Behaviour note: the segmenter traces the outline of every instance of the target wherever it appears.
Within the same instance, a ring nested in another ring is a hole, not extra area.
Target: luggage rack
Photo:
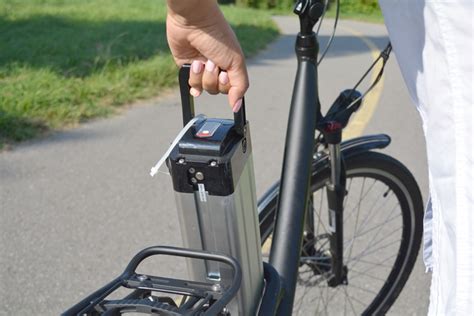
[[[62,314],[66,316],[73,315],[85,315],[90,316],[101,315],[112,316],[130,312],[165,316],[192,315],[226,315],[226,306],[236,295],[240,287],[242,276],[240,265],[234,258],[224,255],[201,251],[172,247],[157,246],[147,248],[141,251],[132,259],[123,273],[111,282],[87,297]],[[134,271],[144,259],[155,255],[165,255],[213,261],[221,262],[232,267],[233,273],[233,279],[231,285],[226,288],[221,287],[219,283],[209,283],[159,277],[138,274]],[[107,297],[121,287],[132,289],[131,293],[122,299],[114,300],[106,300]],[[153,292],[182,295],[182,299],[179,305],[169,296],[155,296]]]

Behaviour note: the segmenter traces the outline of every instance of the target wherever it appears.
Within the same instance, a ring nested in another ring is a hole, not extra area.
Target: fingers
[[[210,60],[204,63],[198,60],[192,61],[189,81],[189,85],[191,86],[190,92],[194,97],[198,97],[202,92],[204,90],[211,94],[216,94],[221,92],[219,84],[219,68]]]
[[[198,60],[194,60],[191,65],[190,77],[188,82],[191,87],[190,92],[192,96],[197,97],[201,94],[202,90],[202,75],[204,68],[204,63]]]
[[[189,82],[190,88],[190,94],[197,98],[202,92],[204,90],[211,94],[215,94],[219,93],[228,94],[229,103],[233,111],[236,112],[240,109],[242,103],[242,99],[249,86],[247,73],[245,65],[233,68],[226,71],[221,71],[213,62],[209,60],[205,63],[198,60],[192,61]]]
[[[195,97],[199,96],[202,92],[203,89],[211,94],[215,94],[220,93],[227,94],[230,88],[230,84],[227,72],[220,70],[212,61],[208,61],[204,63],[198,60],[192,61],[189,82],[189,84],[191,87],[190,93]]]
[[[215,94],[219,93],[218,82],[219,70],[217,66],[210,60],[209,59],[206,63],[204,71],[202,77],[202,86],[204,90],[211,94]]]
[[[218,78],[219,84],[219,92],[223,94],[227,94],[230,88],[230,83],[228,75],[229,74],[225,71],[221,71]]]
[[[228,93],[228,97],[229,103],[232,108],[234,112],[237,112],[240,108],[242,104],[242,99],[249,86],[249,81],[248,76],[245,65],[240,65],[242,66],[237,66],[232,68],[228,70],[229,81],[231,86]]]

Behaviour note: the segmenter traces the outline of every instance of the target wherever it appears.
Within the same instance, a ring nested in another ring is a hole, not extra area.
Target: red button
[[[196,136],[196,137],[203,138],[207,138],[212,137],[221,124],[222,123],[216,122],[205,122],[201,128],[197,131]]]

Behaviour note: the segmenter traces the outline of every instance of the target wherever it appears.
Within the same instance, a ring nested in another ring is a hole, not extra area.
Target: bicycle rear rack
[[[235,259],[229,256],[198,250],[161,246],[155,246],[144,249],[135,255],[121,275],[109,283],[85,298],[62,314],[66,316],[79,315],[95,316],[99,315],[110,316],[119,316],[123,313],[135,312],[154,315],[173,316],[185,315],[189,316],[200,315],[205,316],[228,315],[225,307],[236,295],[240,287],[242,278],[241,267]],[[165,255],[221,262],[230,266],[233,271],[233,282],[226,288],[221,287],[219,283],[208,283],[137,274],[136,269],[143,260],[153,255]],[[282,294],[281,280],[275,269],[269,263],[264,263],[264,273],[265,287],[258,315],[262,316],[275,315]],[[130,294],[121,299],[107,299],[107,297],[122,287],[132,290]],[[179,307],[171,297],[159,296],[155,293],[176,294],[184,297]]]
[[[111,282],[87,297],[62,314],[65,315],[105,315],[109,316],[120,315],[124,312],[136,312],[161,315],[225,315],[225,306],[234,298],[240,287],[242,275],[240,265],[234,258],[219,254],[173,247],[156,246],[147,248],[141,251],[132,259],[123,273]],[[135,270],[144,259],[156,255],[166,255],[222,262],[232,267],[233,273],[233,281],[231,285],[223,290],[217,283],[206,283],[136,274]],[[106,298],[121,287],[132,289],[131,293],[122,299],[114,300],[107,300]],[[186,299],[178,307],[171,297],[162,297],[152,296],[153,292],[183,295]]]

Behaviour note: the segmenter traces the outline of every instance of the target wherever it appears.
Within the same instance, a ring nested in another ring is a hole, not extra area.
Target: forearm
[[[215,14],[219,15],[220,11],[216,0],[167,0],[168,8],[168,13],[175,19],[179,22],[184,25],[193,25],[205,23],[207,19],[211,16]]]

